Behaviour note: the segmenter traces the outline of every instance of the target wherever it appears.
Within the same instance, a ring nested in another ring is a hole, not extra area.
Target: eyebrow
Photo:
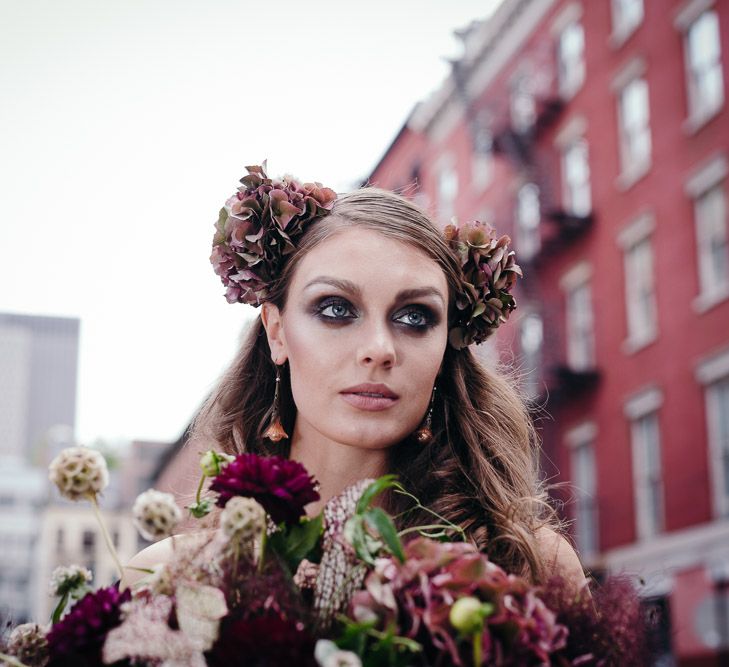
[[[327,276],[318,276],[305,285],[304,290],[317,284],[323,284],[332,286],[345,292],[351,293],[358,297],[361,297],[361,290],[356,284],[350,281]],[[413,288],[400,291],[396,296],[396,301],[420,298],[432,296],[440,300],[444,308],[445,306],[445,301],[440,291],[434,287],[426,286],[425,287]]]

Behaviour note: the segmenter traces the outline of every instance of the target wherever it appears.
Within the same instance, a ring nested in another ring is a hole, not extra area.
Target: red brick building
[[[405,191],[433,210],[440,220],[486,218],[511,237],[526,275],[518,290],[519,310],[493,344],[522,370],[524,390],[552,416],[541,420],[545,474],[570,483],[570,491],[559,491],[582,559],[595,571],[626,571],[644,577],[643,595],[667,611],[664,664],[719,665],[729,656],[729,253],[728,232],[729,113],[726,100],[729,77],[729,2],[720,0],[506,0],[489,20],[475,23],[461,33],[465,52],[439,90],[415,108],[371,175],[371,184]]]

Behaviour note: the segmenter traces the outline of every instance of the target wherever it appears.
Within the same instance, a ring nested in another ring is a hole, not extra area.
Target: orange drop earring
[[[433,434],[431,429],[432,423],[433,406],[436,392],[436,388],[434,385],[428,410],[424,419],[419,429],[415,433],[415,438],[418,443],[422,444],[426,444],[432,440]]]
[[[283,439],[288,438],[288,435],[284,429],[280,417],[280,384],[281,380],[279,366],[276,365],[275,389],[270,424],[262,436],[274,442],[278,442]]]

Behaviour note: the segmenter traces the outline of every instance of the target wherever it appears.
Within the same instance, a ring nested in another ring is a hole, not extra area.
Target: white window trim
[[[583,446],[591,447],[592,451],[593,463],[595,463],[595,443],[598,431],[597,424],[589,419],[568,430],[564,437],[565,444],[569,448],[571,457],[571,465],[574,466],[575,454],[578,449]],[[599,481],[597,470],[593,468],[593,478],[594,487],[592,495],[585,493],[585,489],[581,489],[576,486],[575,471],[573,466],[571,481],[576,494],[592,497],[594,504],[594,517],[599,525],[599,508],[597,504],[597,489]],[[594,560],[600,549],[599,528],[596,524],[595,528],[597,548],[583,551],[580,555],[583,559]],[[577,495],[575,498],[575,509],[577,509],[576,504]],[[575,523],[576,528],[579,529],[579,525]]]
[[[589,420],[581,423],[569,429],[564,436],[564,441],[568,448],[573,449],[578,447],[586,443],[595,441],[598,433],[598,428],[596,422]]]
[[[674,27],[682,33],[684,56],[684,70],[686,79],[687,97],[691,97],[690,84],[688,77],[688,56],[685,41],[687,32],[691,26],[705,11],[713,8],[716,0],[689,0],[674,13]],[[685,134],[689,136],[694,134],[722,111],[725,104],[725,100],[714,108],[707,111],[697,111],[691,109],[692,104],[691,99],[687,99],[689,116],[683,121],[682,128]]]
[[[574,141],[584,137],[587,131],[587,121],[584,115],[578,114],[568,119],[558,131],[554,139],[553,145],[559,150],[563,150]]]
[[[626,86],[636,79],[641,78],[645,79],[647,68],[645,59],[639,55],[631,59],[613,76],[610,86],[615,96],[615,103],[618,108],[618,147],[621,172],[616,178],[615,185],[618,190],[623,192],[629,189],[651,170],[653,147],[648,158],[642,162],[632,162],[626,166],[624,164],[622,140],[620,110],[620,97]],[[650,121],[647,131],[651,132]],[[650,98],[649,100],[649,119],[650,117]],[[654,140],[651,133],[651,141]]]
[[[684,185],[684,190],[687,196],[692,199],[692,203],[714,187],[720,184],[729,175],[729,161],[725,152],[719,152],[711,156],[692,171]],[[703,314],[729,298],[729,283],[718,287],[710,292],[701,292],[692,300],[692,309],[698,314]],[[725,191],[725,197],[729,205],[729,191]],[[694,218],[694,228],[697,222]]]
[[[715,415],[712,409],[711,400],[709,393],[711,385],[729,377],[729,348],[726,348],[699,362],[695,368],[695,376],[698,383],[704,387],[705,413],[708,441],[708,448],[709,464],[712,487],[712,510],[715,518],[726,517],[729,512],[729,500],[722,491],[724,485],[728,480],[723,479],[722,470],[720,465],[721,457],[716,431]]]
[[[592,278],[593,272],[591,264],[588,261],[584,260],[577,263],[562,275],[559,280],[560,289],[564,292],[568,292],[578,287],[587,282]]]
[[[645,6],[643,9],[644,15],[640,22],[626,28],[616,30],[612,2],[610,2],[611,23],[612,31],[608,39],[609,45],[614,49],[619,49],[642,24],[645,18]]]
[[[583,13],[583,8],[581,2],[573,1],[563,7],[555,17],[550,26],[550,33],[553,38],[557,38],[569,24],[581,20]]]
[[[623,228],[617,235],[616,242],[623,252],[623,264],[625,267],[626,255],[630,249],[650,237],[656,228],[655,216],[650,210],[640,214]],[[638,338],[631,336],[626,292],[625,298],[626,316],[626,322],[628,326],[628,334],[621,346],[623,353],[627,355],[632,355],[657,340],[658,336],[658,320],[652,330],[642,337]]]
[[[632,422],[658,410],[663,405],[664,397],[663,391],[656,385],[649,385],[628,396],[623,403],[623,412],[627,419]]]
[[[591,344],[592,364],[593,368],[597,363],[597,348],[595,336],[594,308],[593,293],[591,281],[593,273],[592,265],[588,261],[584,260],[579,262],[561,276],[559,280],[560,289],[561,289],[567,302],[566,313],[566,338],[565,342],[566,346],[565,350],[567,362],[571,368],[572,364],[574,344],[574,339],[571,335],[570,327],[569,302],[570,294],[575,290],[585,286],[589,287],[591,315],[592,320],[591,335],[592,340]]]

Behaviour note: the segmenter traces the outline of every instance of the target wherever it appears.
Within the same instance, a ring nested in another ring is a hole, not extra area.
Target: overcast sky
[[[497,0],[372,0],[368,2],[207,0],[0,0],[0,311],[81,317],[77,426],[78,440],[176,439],[233,354],[242,325],[257,313],[250,307],[228,304],[208,261],[214,221],[224,200],[234,191],[244,166],[268,159],[270,174],[292,173],[304,180],[317,180],[344,192],[370,173],[416,102],[435,90],[448,72],[444,58],[460,53],[453,31],[489,14]]]

